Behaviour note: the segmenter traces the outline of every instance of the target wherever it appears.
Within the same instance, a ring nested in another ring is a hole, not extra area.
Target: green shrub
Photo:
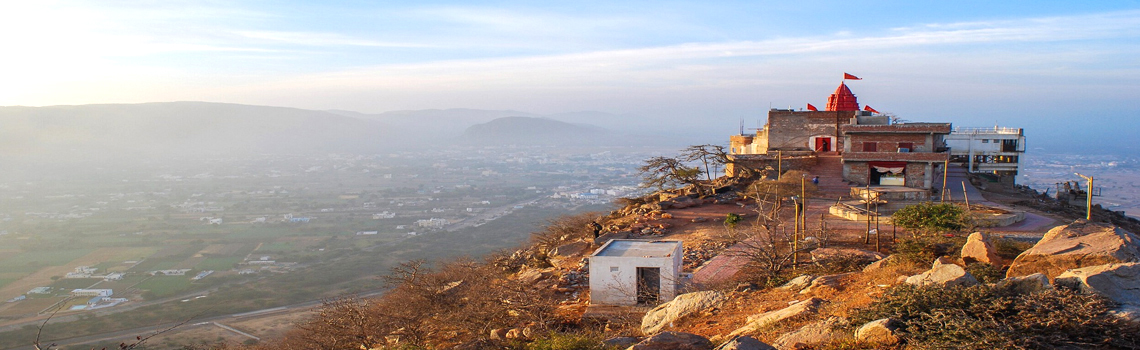
[[[1014,260],[1018,255],[1032,247],[1034,243],[1015,240],[1007,238],[994,239],[993,243],[998,256],[1008,261]]]
[[[941,236],[920,236],[911,238],[901,238],[895,245],[893,250],[896,255],[905,260],[920,264],[931,264],[936,258],[944,256],[954,256],[960,253],[962,247],[965,243],[965,238],[956,236],[951,237]]]
[[[937,204],[928,201],[921,204],[907,206],[892,215],[892,222],[897,226],[913,230],[919,233],[932,234],[961,231],[969,226],[969,220],[964,209],[956,205],[947,203]]]
[[[1042,349],[1069,348],[1140,348],[1140,340],[1135,336],[1140,328],[1109,313],[1115,305],[1110,301],[1099,296],[1063,289],[1052,290],[1029,294],[1019,294],[1010,289],[981,285],[969,287],[917,287],[905,284],[891,288],[880,299],[853,315],[849,327],[857,327],[872,320],[889,317],[899,322],[899,334],[909,348],[926,349]]]
[[[990,264],[982,263],[974,263],[966,266],[965,270],[977,279],[980,283],[995,283],[1005,278],[1005,272],[999,267]]]
[[[602,339],[584,334],[566,333],[551,333],[548,337],[536,340],[525,345],[525,350],[609,350],[610,348],[603,345]]]

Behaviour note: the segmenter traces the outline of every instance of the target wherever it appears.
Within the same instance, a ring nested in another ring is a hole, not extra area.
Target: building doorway
[[[834,142],[834,137],[830,136],[813,136],[811,142],[812,147],[815,152],[835,152]]]
[[[868,162],[869,172],[869,184],[883,186],[905,186],[905,176],[906,162]]]
[[[660,268],[652,267],[637,267],[637,304],[656,304],[660,299]]]

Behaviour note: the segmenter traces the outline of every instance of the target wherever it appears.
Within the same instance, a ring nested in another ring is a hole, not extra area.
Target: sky
[[[0,107],[177,101],[206,101],[378,113],[387,111],[444,108],[510,109],[538,113],[603,111],[658,124],[707,127],[732,133],[741,119],[753,127],[770,107],[803,108],[808,102],[821,107],[847,71],[864,79],[847,83],[865,105],[915,121],[950,121],[960,126],[1024,126],[1029,137],[1052,143],[1069,137],[1083,146],[1108,138],[1124,138],[1140,128],[1140,1],[707,1],[703,2],[637,1],[512,2],[508,1],[24,1],[0,0],[0,38],[5,48],[0,56]]]

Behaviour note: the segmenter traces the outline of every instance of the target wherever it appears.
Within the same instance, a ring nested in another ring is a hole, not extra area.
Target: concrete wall
[[[660,268],[661,278],[660,302],[670,301],[676,296],[682,267],[683,252],[680,245],[670,257],[624,257],[594,256],[590,257],[589,268],[590,299],[592,304],[611,305],[637,305],[636,289],[637,267],[655,267]]]

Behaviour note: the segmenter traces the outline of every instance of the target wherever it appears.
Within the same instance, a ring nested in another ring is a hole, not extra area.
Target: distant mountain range
[[[485,123],[473,125],[467,128],[459,139],[463,143],[475,145],[492,145],[511,144],[534,145],[587,145],[612,144],[620,141],[615,133],[603,128],[586,124],[573,124],[555,120],[543,118],[513,116],[495,119]]]
[[[421,149],[435,141],[477,145],[522,144],[602,144],[655,142],[668,145],[671,140],[653,138],[646,134],[630,136],[627,132],[635,122],[631,118],[600,112],[581,112],[545,115],[517,111],[460,109],[405,111],[370,114],[339,110],[319,111],[290,108],[202,102],[165,102],[161,103],[85,105],[36,107],[0,107],[0,157],[100,160],[137,157],[232,156],[263,154],[375,153],[401,149]],[[588,122],[606,123],[597,125]]]

